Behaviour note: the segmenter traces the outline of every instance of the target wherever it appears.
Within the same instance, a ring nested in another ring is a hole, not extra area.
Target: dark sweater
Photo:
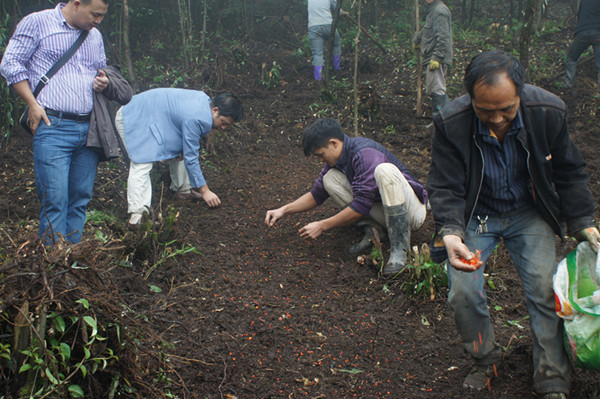
[[[575,29],[575,35],[582,31],[589,30],[595,30],[600,31],[600,0],[581,0],[580,6],[578,12],[578,20],[577,25]]]

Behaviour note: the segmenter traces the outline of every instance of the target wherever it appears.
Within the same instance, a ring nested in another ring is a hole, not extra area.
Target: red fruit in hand
[[[479,264],[481,260],[481,251],[476,249],[474,257],[469,260],[466,259],[462,257],[459,257],[459,260],[464,263],[470,265],[474,265],[474,266]]]

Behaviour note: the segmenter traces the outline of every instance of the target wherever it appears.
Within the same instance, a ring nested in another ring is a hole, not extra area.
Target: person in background
[[[563,237],[567,232],[580,240],[586,240],[597,250],[600,234],[594,225],[594,199],[587,185],[589,179],[584,169],[585,163],[568,134],[566,106],[557,96],[535,86],[524,84],[525,71],[516,58],[506,52],[494,51],[481,53],[474,57],[466,69],[464,81],[467,93],[445,106],[434,119],[435,128],[432,141],[431,164],[427,186],[437,234],[443,240],[448,256],[449,301],[464,348],[476,362],[462,384],[465,388],[486,389],[490,379],[495,376],[495,364],[501,360],[501,350],[495,339],[485,292],[484,264],[502,238],[510,254],[523,284],[533,337],[533,388],[538,397],[549,399],[567,398],[570,388],[569,360],[563,346],[563,321],[556,315],[552,278],[556,269],[555,234]],[[481,251],[479,260],[472,251]]]
[[[47,245],[59,244],[63,238],[71,243],[80,243],[85,221],[87,206],[92,196],[99,157],[98,152],[86,146],[90,117],[94,104],[94,92],[102,92],[109,84],[109,79],[103,69],[107,64],[101,32],[96,29],[107,13],[109,0],[70,0],[66,3],[60,3],[54,8],[30,14],[21,20],[9,42],[0,65],[0,71],[10,85],[29,107],[29,123],[33,136],[33,154],[37,194],[41,203],[40,214],[39,235]],[[82,31],[90,31],[77,52],[49,81],[35,99],[33,92],[39,81],[77,39]]]
[[[449,100],[446,89],[446,81],[448,66],[452,64],[453,50],[452,25],[451,13],[447,6],[440,0],[422,0],[427,6],[424,27],[413,37],[413,43],[416,50],[420,49],[426,69],[425,93],[431,96],[432,102],[432,113],[436,114]]]
[[[219,197],[210,190],[204,177],[199,162],[200,141],[213,129],[224,130],[243,118],[243,108],[239,100],[231,93],[222,93],[211,99],[204,92],[193,90],[170,88],[151,89],[134,96],[131,102],[117,111],[115,126],[122,139],[130,160],[130,167],[127,188],[128,212],[130,216],[127,226],[133,230],[139,230],[143,214],[150,211],[152,192],[150,173],[154,162],[169,160],[172,183],[171,188],[175,190],[177,199],[194,198],[203,199],[209,207],[215,207],[221,204]]]
[[[330,39],[331,27],[333,19],[332,14],[336,8],[336,0],[308,0],[308,32],[313,58],[314,76],[315,80],[320,81],[322,77],[324,61],[323,57],[325,42]],[[333,66],[335,71],[341,70],[341,46],[340,37],[337,29],[334,36],[333,57]],[[341,15],[348,15],[348,12],[341,10]]]
[[[427,195],[422,185],[396,157],[379,143],[363,137],[349,137],[344,134],[338,122],[330,118],[317,120],[306,128],[303,140],[304,154],[308,156],[313,155],[325,164],[311,191],[306,193],[294,201],[276,209],[267,211],[265,222],[270,228],[284,215],[307,211],[322,204],[330,195],[342,210],[332,217],[307,224],[299,230],[300,236],[306,239],[316,239],[324,232],[334,228],[356,223],[365,229],[365,238],[359,243],[350,248],[351,253],[363,252],[372,246],[372,227],[389,234],[391,253],[382,271],[383,277],[392,277],[401,271],[407,263],[410,246],[411,231],[419,228],[425,220]]]
[[[593,47],[596,64],[598,70],[597,75],[598,84],[600,85],[600,1],[596,0],[580,0],[580,3],[577,15],[577,23],[574,35],[574,39],[568,51],[565,68],[565,85],[568,89],[573,87],[576,73],[577,63],[582,53],[591,46]]]

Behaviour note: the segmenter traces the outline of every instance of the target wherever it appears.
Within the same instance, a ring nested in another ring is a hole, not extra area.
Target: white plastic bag
[[[553,278],[553,285],[556,303],[556,311],[559,316],[564,319],[565,335],[565,347],[575,365],[585,369],[600,370],[600,257],[593,251],[588,242],[582,242],[564,259],[560,262]]]

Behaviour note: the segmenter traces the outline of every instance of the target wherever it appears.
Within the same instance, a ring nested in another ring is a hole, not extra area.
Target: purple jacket
[[[375,168],[382,163],[392,163],[397,167],[406,179],[421,202],[425,204],[427,200],[427,194],[423,186],[409,170],[388,150],[380,144],[370,139],[361,137],[351,138],[345,135],[341,157],[334,167],[344,173],[351,185],[353,193],[353,200],[349,205],[353,210],[364,215],[369,213],[374,203],[381,201],[381,199],[374,175]],[[317,204],[322,204],[329,196],[323,185],[323,176],[332,168],[326,164],[312,187],[311,193]]]

